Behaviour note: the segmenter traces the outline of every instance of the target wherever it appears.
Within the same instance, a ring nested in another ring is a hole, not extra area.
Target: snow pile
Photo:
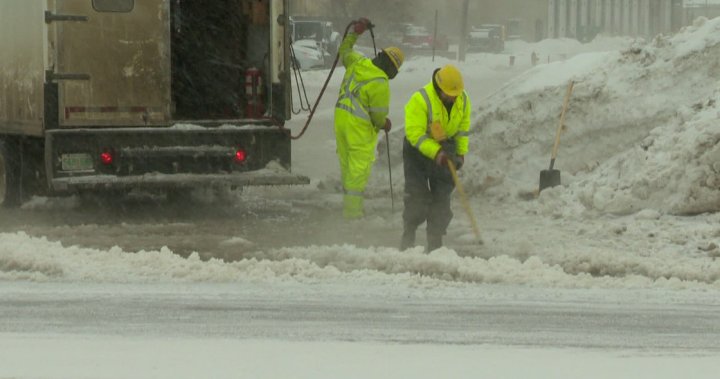
[[[157,251],[126,252],[117,247],[104,251],[74,246],[65,247],[58,243],[17,233],[13,234],[0,234],[0,280],[26,280],[33,281],[142,283],[149,282],[305,282],[347,282],[394,286],[430,288],[456,287],[479,283],[561,287],[570,288],[639,288],[706,289],[720,286],[720,260],[709,264],[706,260],[688,259],[680,261],[661,256],[654,259],[635,256],[622,256],[617,253],[594,251],[589,254],[568,254],[559,258],[564,264],[546,263],[538,256],[520,259],[505,255],[486,259],[459,256],[452,250],[440,249],[428,255],[419,247],[407,252],[385,247],[363,249],[348,245],[286,248],[250,254],[242,261],[226,262],[217,259],[201,260],[196,252],[185,259],[165,247]]]
[[[261,262],[250,260],[228,263],[215,259],[203,261],[196,252],[186,259],[174,253],[166,247],[156,251],[140,251],[136,253],[125,252],[117,246],[106,251],[74,246],[65,247],[56,242],[51,242],[43,238],[33,238],[21,232],[14,234],[0,234],[0,280],[108,282],[130,283],[179,281],[184,282],[217,282],[281,280],[286,277],[305,278],[326,278],[337,276],[337,271],[330,268],[320,268],[306,261],[290,259],[280,264],[267,261]]]
[[[566,130],[562,135],[556,168],[561,170],[567,194],[591,209],[612,213],[630,213],[647,208],[675,214],[695,213],[720,210],[720,189],[718,185],[718,162],[720,132],[712,122],[718,118],[718,81],[707,79],[720,77],[720,19],[709,21],[701,19],[674,37],[659,36],[649,43],[639,42],[625,51],[582,54],[565,61],[543,65],[533,68],[479,105],[480,111],[471,137],[476,147],[467,163],[466,180],[471,187],[502,199],[536,189],[540,170],[547,169],[567,83],[572,80],[576,82],[566,118]]]
[[[705,103],[699,103],[692,107],[679,110],[679,114],[690,119],[674,127],[665,126],[654,129],[637,146],[611,158],[574,186],[580,200],[586,207],[616,214],[633,213],[646,208],[660,209],[673,214],[694,214],[720,210],[720,129],[718,122],[720,111],[717,106],[720,96],[720,92]]]

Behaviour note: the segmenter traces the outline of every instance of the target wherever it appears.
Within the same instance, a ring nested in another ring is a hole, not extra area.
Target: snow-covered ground
[[[570,39],[508,44],[506,54],[471,54],[462,64],[442,58],[412,57],[391,84],[393,129],[390,146],[396,207],[401,207],[402,177],[400,146],[404,105],[412,93],[427,82],[433,69],[451,61],[460,67],[476,109],[470,149],[462,175],[485,245],[475,245],[468,220],[457,199],[446,247],[427,256],[420,247],[405,253],[395,249],[402,227],[400,212],[391,213],[385,143],[381,143],[368,194],[368,219],[348,225],[336,218],[314,219],[314,214],[341,212],[332,118],[342,68],[337,71],[306,135],[293,146],[294,171],[311,176],[310,187],[248,190],[242,195],[251,205],[237,205],[262,215],[264,208],[288,209],[288,214],[269,223],[279,235],[294,212],[309,213],[303,220],[316,225],[303,244],[279,242],[272,248],[251,248],[260,235],[239,233],[220,242],[227,249],[243,250],[239,260],[209,259],[201,244],[186,258],[169,249],[127,250],[120,247],[93,248],[21,231],[0,233],[0,316],[0,378],[229,377],[278,378],[392,377],[617,378],[656,377],[714,378],[720,368],[720,343],[682,335],[691,346],[652,337],[649,343],[571,344],[560,338],[534,343],[485,335],[467,340],[456,337],[426,337],[421,326],[411,330],[419,339],[372,338],[361,330],[346,331],[347,325],[329,323],[324,338],[270,337],[228,328],[228,336],[177,331],[204,323],[201,318],[167,333],[153,331],[164,322],[161,317],[139,331],[131,328],[143,315],[141,306],[126,325],[118,315],[119,326],[80,327],[69,317],[58,322],[53,316],[63,302],[91,315],[115,316],[89,306],[94,301],[107,301],[109,309],[136,301],[166,305],[165,295],[191,304],[196,299],[214,299],[229,310],[243,300],[225,286],[254,288],[253,298],[276,299],[261,306],[283,308],[288,296],[297,301],[327,306],[344,293],[350,298],[336,303],[341,307],[376,298],[382,309],[394,298],[423,302],[472,302],[493,307],[517,303],[531,313],[535,303],[591,304],[620,313],[639,304],[638,318],[663,313],[682,314],[698,307],[704,315],[720,308],[720,73],[720,19],[699,21],[675,36],[661,36],[650,41],[602,38],[584,45]],[[537,192],[540,170],[547,169],[566,85],[575,82],[555,167],[562,171],[562,186]],[[76,204],[38,199],[24,207],[26,212],[43,209],[60,213]],[[303,73],[311,99],[318,93],[328,70]],[[695,335],[718,336],[720,321],[705,320]],[[67,226],[67,234],[102,230],[102,225]],[[682,326],[668,318],[666,337],[682,334]],[[576,340],[594,340],[614,329],[611,325]],[[297,134],[304,123],[306,114],[300,114],[289,125]],[[27,320],[16,313],[33,305],[48,317],[29,312]],[[304,324],[310,330],[325,321],[321,316]],[[459,312],[460,325],[473,318],[473,312]],[[535,51],[541,64],[531,68],[530,57]],[[189,234],[188,238],[202,241],[207,236]],[[321,243],[344,239],[358,243]],[[428,331],[453,334],[427,325]],[[514,67],[508,64],[510,54],[516,57]]]

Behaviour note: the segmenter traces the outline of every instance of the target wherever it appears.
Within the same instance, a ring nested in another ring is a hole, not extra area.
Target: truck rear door
[[[46,80],[57,84],[58,98],[58,127],[63,128],[100,126],[104,127],[153,125],[166,123],[170,116],[170,79],[169,6],[167,0],[59,0],[47,2],[51,5],[45,15],[49,36],[50,66]]]

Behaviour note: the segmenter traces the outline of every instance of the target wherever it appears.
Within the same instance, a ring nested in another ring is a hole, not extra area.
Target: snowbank
[[[240,261],[228,262],[216,259],[201,260],[196,252],[185,259],[165,247],[157,251],[126,252],[117,247],[104,251],[74,246],[64,247],[59,243],[31,237],[24,233],[0,234],[0,280],[23,280],[45,282],[139,283],[196,282],[229,283],[258,282],[292,282],[297,283],[330,282],[426,288],[462,287],[474,284],[496,284],[575,288],[631,288],[708,289],[720,286],[720,262],[695,259],[672,260],[662,255],[656,257],[624,256],[614,252],[592,251],[591,255],[580,252],[560,252],[554,257],[563,264],[547,263],[537,256],[521,259],[505,255],[486,259],[459,256],[452,250],[440,249],[428,255],[419,247],[407,252],[383,247],[366,249],[348,245],[299,247],[253,252]]]
[[[707,80],[720,77],[720,20],[700,20],[673,37],[659,36],[648,43],[640,40],[624,51],[582,54],[565,61],[542,65],[531,69],[481,104],[472,139],[477,146],[467,163],[466,178],[471,188],[504,198],[534,191],[537,187],[539,171],[547,169],[566,85],[571,80],[576,82],[566,118],[566,129],[562,135],[556,168],[562,171],[566,194],[590,209],[611,213],[626,214],[649,208],[674,214],[693,214],[720,210],[720,168],[717,162],[720,155],[720,130],[715,123],[718,117],[718,80]]]

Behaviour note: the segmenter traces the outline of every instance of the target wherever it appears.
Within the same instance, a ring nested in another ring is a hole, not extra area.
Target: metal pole
[[[437,37],[438,19],[438,11],[437,8],[435,12],[434,25],[433,45],[432,48],[432,60],[434,63],[435,57],[435,53],[437,41]]]
[[[466,55],[466,49],[468,29],[468,18],[469,4],[469,0],[464,0],[463,7],[463,13],[461,16],[461,21],[460,40],[458,56],[458,60],[464,63]]]
[[[392,179],[392,171],[390,159],[390,144],[388,132],[386,129],[385,131],[387,150],[388,159],[389,179],[390,184],[391,204],[391,208],[393,214],[394,212],[394,195]],[[373,30],[374,25],[370,27],[371,36],[374,50],[376,58],[378,54],[375,41],[375,36]]]

